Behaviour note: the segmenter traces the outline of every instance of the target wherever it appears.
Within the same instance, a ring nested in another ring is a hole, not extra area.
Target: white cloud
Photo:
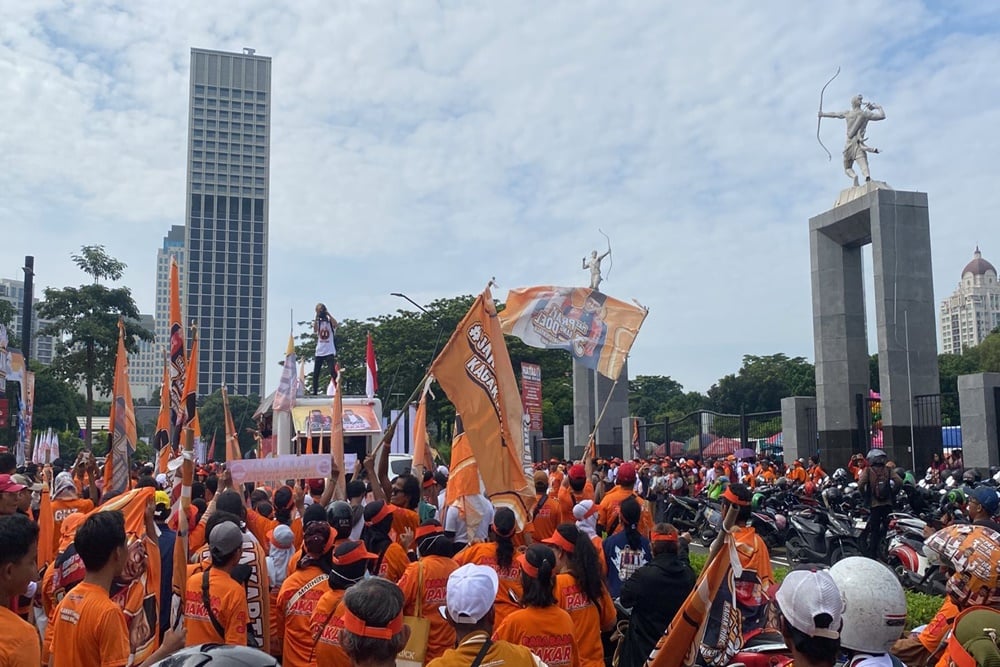
[[[404,306],[387,293],[402,290],[419,301],[477,291],[494,275],[503,288],[538,283],[583,283],[578,258],[605,243],[597,228],[611,234],[615,255],[607,292],[646,303],[652,312],[633,352],[632,373],[669,374],[690,388],[703,389],[738,366],[741,354],[784,352],[812,357],[807,219],[829,207],[847,181],[814,141],[818,90],[840,64],[844,71],[826,92],[825,106],[842,109],[856,91],[885,104],[889,119],[870,128],[871,143],[886,151],[873,159],[873,175],[899,188],[930,192],[937,299],[950,292],[977,241],[994,261],[1000,257],[1000,234],[987,216],[998,204],[992,157],[997,154],[997,13],[976,4],[957,9],[912,2],[831,5],[715,3],[705,6],[629,2],[471,3],[248,2],[15,3],[0,26],[0,167],[0,213],[10,234],[0,253],[4,266],[19,267],[23,254],[34,254],[41,284],[60,285],[80,282],[68,254],[84,243],[102,243],[129,263],[128,280],[144,310],[152,310],[154,255],[166,230],[183,220],[189,47],[235,50],[248,45],[273,58],[269,359],[276,360],[284,349],[288,308],[306,315],[317,300],[327,301],[338,316],[363,318]],[[837,158],[844,126],[827,119],[822,139]]]

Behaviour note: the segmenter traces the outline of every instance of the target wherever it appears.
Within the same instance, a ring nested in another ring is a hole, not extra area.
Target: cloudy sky
[[[586,285],[581,258],[611,238],[613,261],[604,291],[648,305],[650,314],[633,350],[630,374],[665,374],[698,391],[738,368],[742,355],[782,352],[813,358],[807,220],[831,206],[848,181],[836,160],[843,145],[844,121],[824,120],[821,136],[836,158],[831,163],[815,139],[819,90],[840,66],[843,72],[825,91],[826,109],[843,110],[858,91],[885,107],[888,120],[869,126],[869,143],[885,152],[872,158],[873,176],[896,188],[929,192],[936,300],[952,292],[977,242],[987,258],[1000,263],[998,202],[1000,6],[993,3],[851,2],[427,2],[339,1],[131,2],[5,2],[0,30],[0,214],[6,239],[0,246],[0,277],[19,277],[24,254],[33,254],[40,287],[83,282],[69,255],[84,244],[102,244],[128,264],[126,280],[143,312],[153,312],[155,253],[170,225],[184,223],[189,48],[254,49],[273,58],[271,165],[268,386],[275,385],[291,308],[303,320],[320,299],[339,317],[364,318],[408,306],[388,293],[404,292],[419,302],[477,292],[495,275],[500,299],[508,288],[534,284]]]

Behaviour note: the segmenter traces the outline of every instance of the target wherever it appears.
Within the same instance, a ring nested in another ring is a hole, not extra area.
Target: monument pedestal
[[[625,441],[631,437],[631,433],[615,435],[615,431],[629,415],[628,406],[628,374],[627,361],[622,367],[620,378],[617,384],[574,360],[573,365],[573,412],[572,447],[570,454],[575,459],[582,457],[597,417],[611,393],[612,395],[595,435],[598,457],[623,457]]]
[[[962,448],[963,460],[966,467],[978,469],[984,473],[992,468],[1000,465],[1000,373],[982,373],[959,376],[958,384],[962,429]]]
[[[910,452],[910,425],[912,396],[939,393],[936,339],[936,310],[933,293],[927,193],[891,190],[876,181],[848,190],[845,203],[809,220],[819,448],[824,461],[835,467],[846,464],[851,453],[864,450],[857,396],[869,396],[868,353],[861,248],[869,243],[872,248],[884,446],[890,458],[907,468],[914,459],[923,466],[933,451],[940,451],[940,432],[920,434],[915,452]]]

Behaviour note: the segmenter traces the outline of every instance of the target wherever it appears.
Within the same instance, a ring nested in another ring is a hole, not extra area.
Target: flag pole
[[[386,430],[381,441],[373,449],[370,455],[374,457],[379,450],[391,441],[395,428],[402,417],[406,412],[406,410],[400,410],[399,413]],[[432,377],[428,371],[418,384],[407,400],[403,404],[405,407],[414,401],[423,388],[428,379]]]

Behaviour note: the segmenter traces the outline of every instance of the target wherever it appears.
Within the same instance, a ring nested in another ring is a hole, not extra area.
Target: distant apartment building
[[[158,397],[162,380],[163,366],[162,347],[155,339],[150,341],[137,340],[138,348],[137,352],[129,354],[129,377],[131,393],[134,400],[144,399],[148,401],[155,396]],[[154,316],[150,314],[140,314],[139,325],[153,335],[157,327]]]
[[[34,304],[32,320],[32,331],[31,352],[32,368],[36,368],[38,364],[47,365],[51,363],[54,357],[56,340],[53,336],[39,336],[38,331],[50,322],[40,319],[37,308],[40,302],[39,298],[34,298]],[[24,309],[24,282],[20,280],[8,279],[0,279],[0,299],[11,304],[16,312],[9,332],[20,339],[22,334]]]
[[[162,246],[157,250],[156,263],[156,281],[154,315],[155,321],[155,344],[158,350],[165,350],[169,349],[170,323],[170,274],[171,260],[176,260],[179,268],[181,311],[181,318],[185,316],[185,298],[184,289],[186,253],[184,244],[185,230],[184,225],[174,225],[163,239]]]
[[[992,330],[1000,325],[1000,288],[996,268],[988,261],[984,259],[977,245],[973,258],[963,269],[958,287],[953,294],[942,302],[940,308],[940,322],[943,353],[960,354],[966,349],[978,345]]]

